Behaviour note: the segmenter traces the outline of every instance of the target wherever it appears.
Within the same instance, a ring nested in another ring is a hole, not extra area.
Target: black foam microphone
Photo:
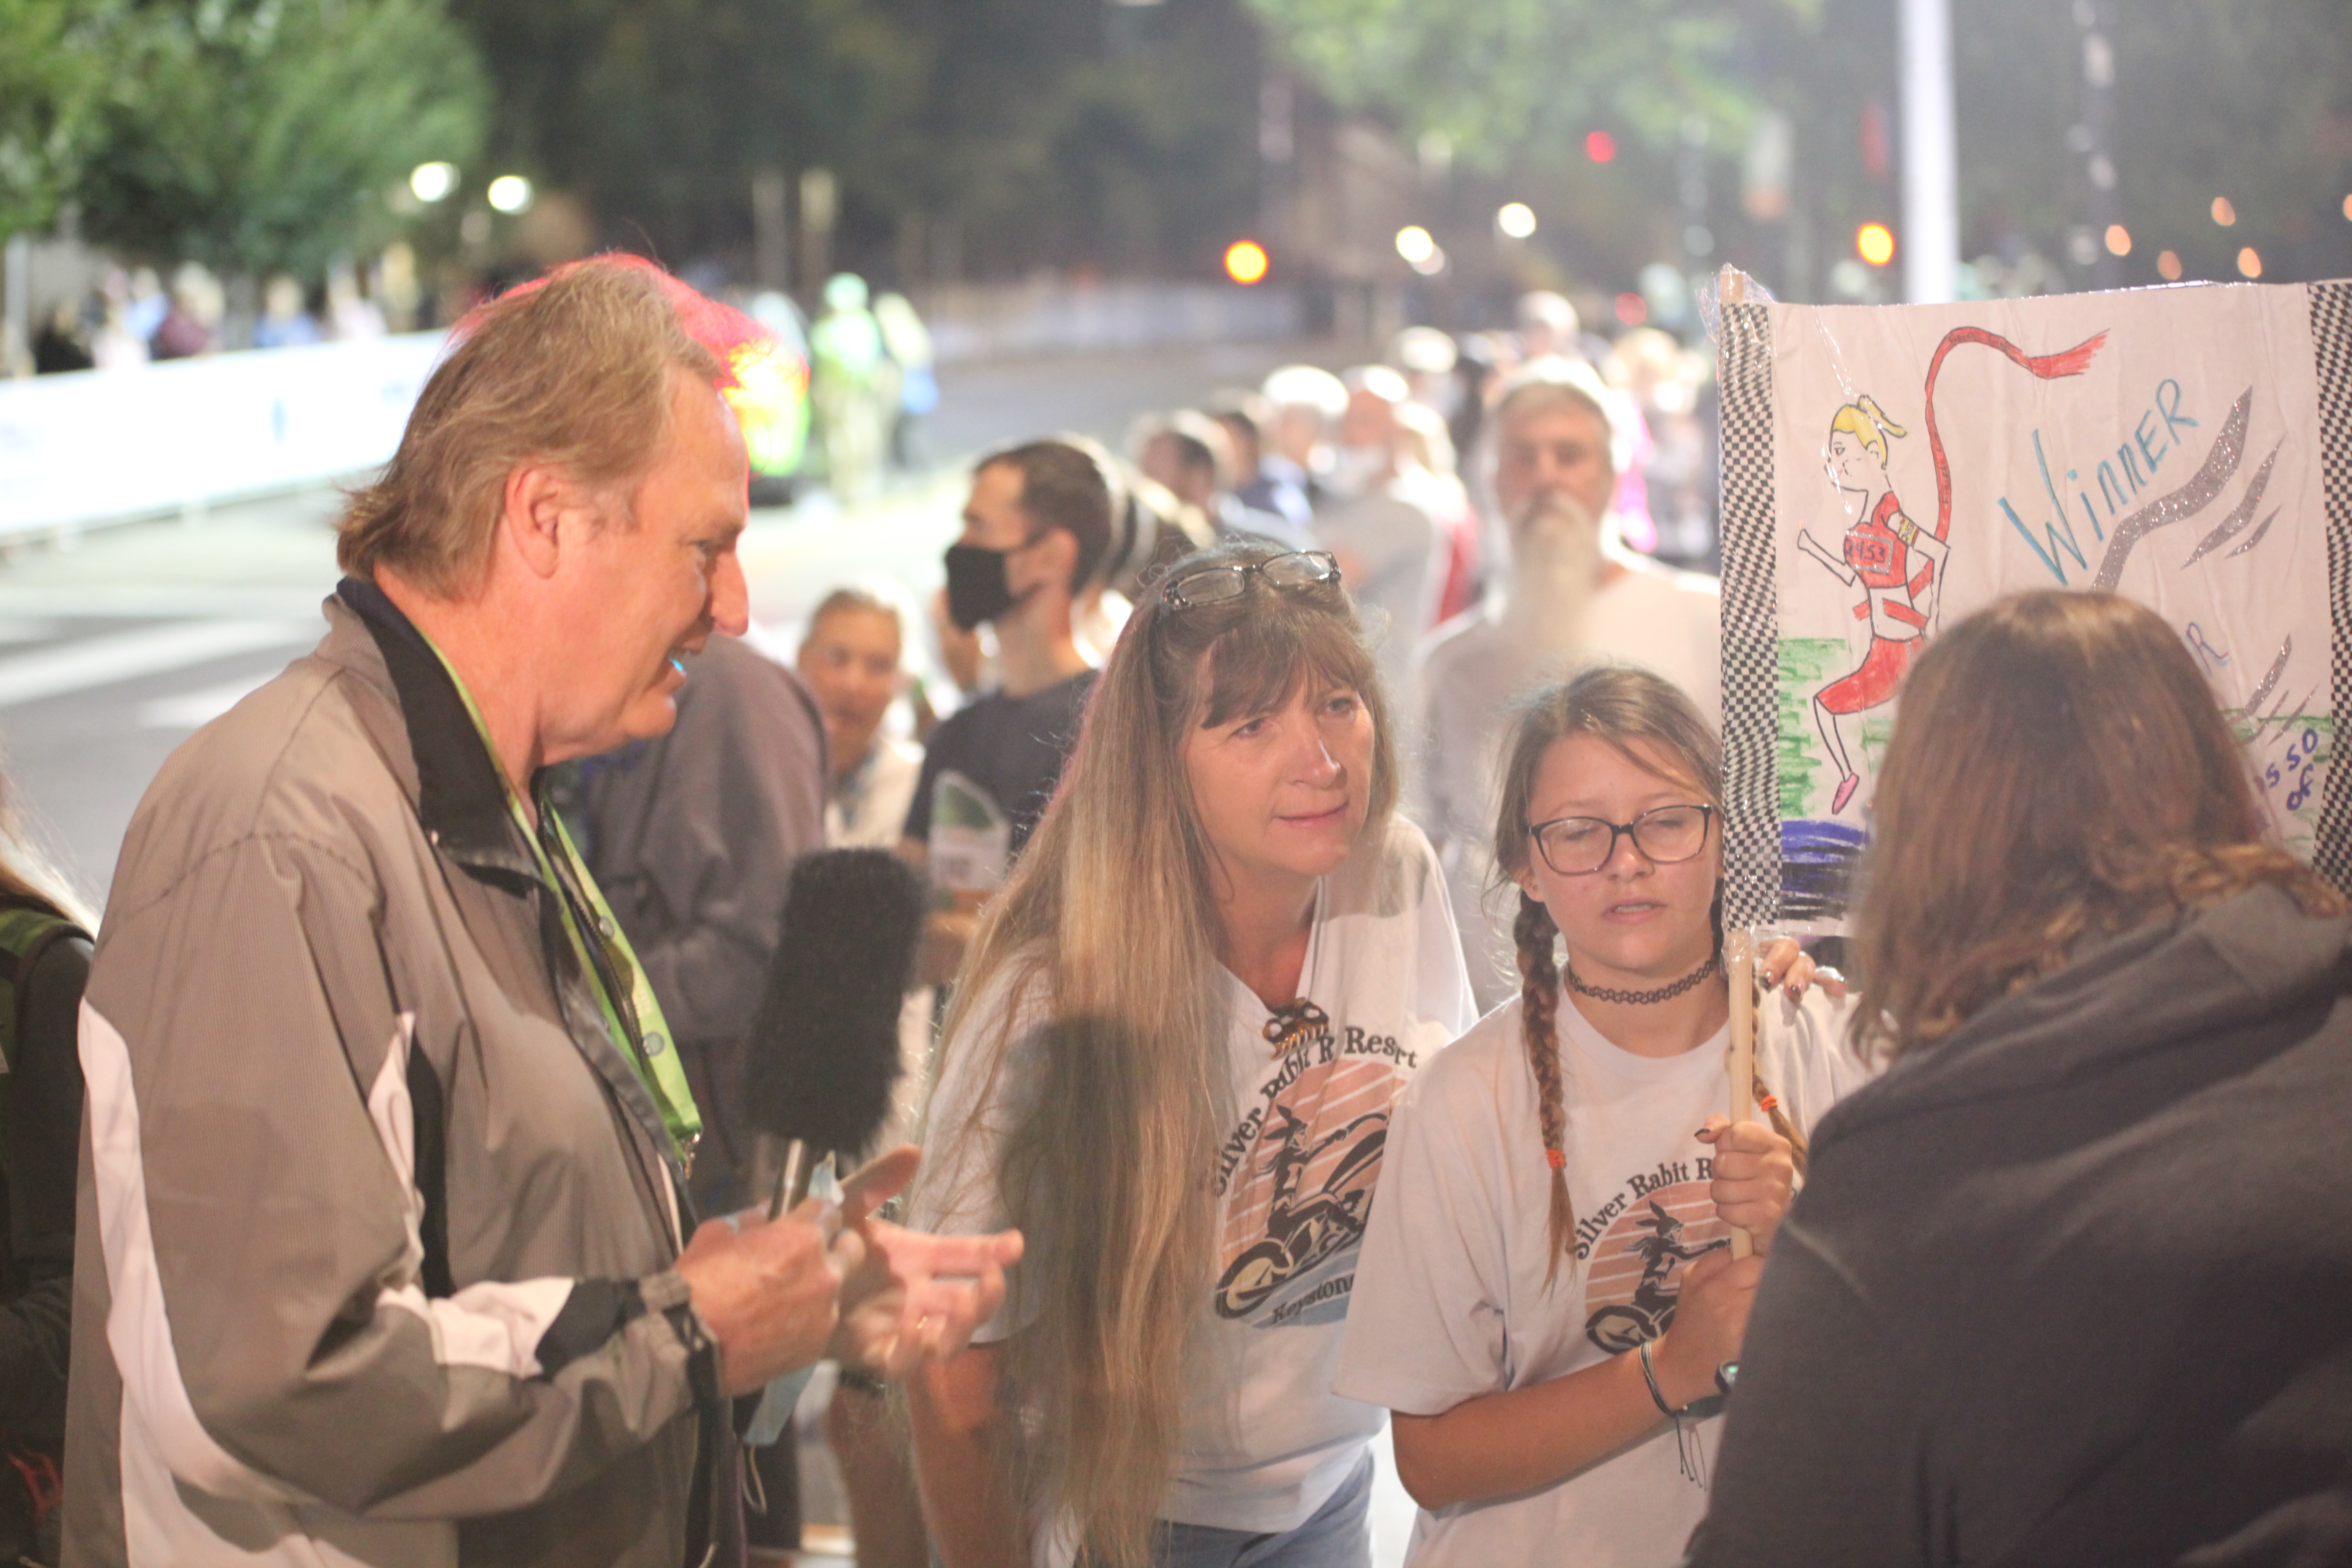
[[[745,1110],[751,1126],[787,1145],[771,1212],[777,1215],[798,1199],[818,1161],[829,1152],[853,1158],[865,1151],[890,1115],[892,1088],[901,1074],[898,1021],[925,929],[929,893],[922,875],[887,849],[861,848],[813,852],[796,862],[790,877],[776,949],[752,1028],[745,1063]]]

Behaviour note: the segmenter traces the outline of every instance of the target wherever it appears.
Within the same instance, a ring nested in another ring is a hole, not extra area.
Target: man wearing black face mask
[[[1097,672],[1074,634],[1073,608],[1080,592],[1099,570],[1112,542],[1112,495],[1099,454],[1073,440],[1045,438],[983,458],[976,468],[959,540],[946,553],[950,617],[968,631],[986,623],[994,628],[1002,683],[943,721],[931,736],[900,848],[953,899],[959,912],[937,919],[925,965],[928,978],[949,977],[977,905],[998,885],[1050,798]]]

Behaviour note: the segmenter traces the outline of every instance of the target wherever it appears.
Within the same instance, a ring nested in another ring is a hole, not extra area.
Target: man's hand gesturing
[[[700,1226],[677,1266],[698,1311],[718,1342],[724,1386],[731,1395],[757,1391],[775,1377],[829,1356],[895,1376],[923,1362],[953,1356],[1003,1302],[1006,1268],[1019,1258],[1023,1242],[1017,1231],[981,1237],[934,1237],[876,1220],[872,1212],[912,1179],[919,1151],[907,1145],[874,1160],[846,1181],[838,1205],[813,1198],[773,1223],[754,1208]]]
[[[837,1206],[813,1199],[772,1223],[756,1208],[701,1224],[676,1267],[689,1287],[693,1306],[718,1342],[724,1386],[730,1395],[754,1392],[780,1374],[811,1364],[822,1356],[837,1323],[841,1281],[859,1270],[865,1260],[866,1239],[855,1231],[843,1229]]]

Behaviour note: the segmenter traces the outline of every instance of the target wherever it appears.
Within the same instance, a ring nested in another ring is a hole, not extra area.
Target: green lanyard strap
[[[537,829],[502,767],[498,768],[511,816],[533,852],[546,892],[553,898],[578,963],[589,979],[609,1036],[653,1100],[683,1161],[689,1161],[703,1124],[664,1013],[626,938],[558,816],[543,800],[539,803]],[[469,690],[437,647],[434,650],[449,675],[495,767],[499,754]]]

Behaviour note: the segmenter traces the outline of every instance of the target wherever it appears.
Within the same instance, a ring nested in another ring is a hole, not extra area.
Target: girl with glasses
[[[1253,1568],[1369,1568],[1370,1447],[1385,1417],[1330,1387],[1396,1095],[1475,1016],[1456,932],[1427,839],[1392,812],[1399,777],[1380,678],[1331,557],[1238,542],[1181,562],[1139,603],[1101,676],[1055,800],[975,935],[944,1029],[915,1215],[949,1231],[987,1230],[1013,1216],[1032,1240],[1005,1310],[970,1352],[910,1394],[917,1458],[933,1540],[949,1568],[1076,1560],[1096,1568],[1252,1563]]]
[[[1598,666],[1538,693],[1522,710],[1504,754],[1494,859],[1516,897],[1520,996],[1488,1016],[1415,1078],[1391,1121],[1386,1182],[1367,1238],[1336,1384],[1341,1394],[1391,1408],[1400,1477],[1422,1506],[1408,1562],[1419,1568],[1564,1561],[1587,1568],[1666,1568],[1704,1511],[1712,1408],[1738,1356],[1749,1298],[1805,1160],[1804,1130],[1864,1074],[1843,1046],[1848,1005],[1821,988],[1759,1003],[1757,1121],[1727,1125],[1729,992],[1720,961],[1719,742],[1675,685],[1638,668]],[[1758,1257],[1733,1262],[1728,1236],[1735,1225],[1751,1236]]]

